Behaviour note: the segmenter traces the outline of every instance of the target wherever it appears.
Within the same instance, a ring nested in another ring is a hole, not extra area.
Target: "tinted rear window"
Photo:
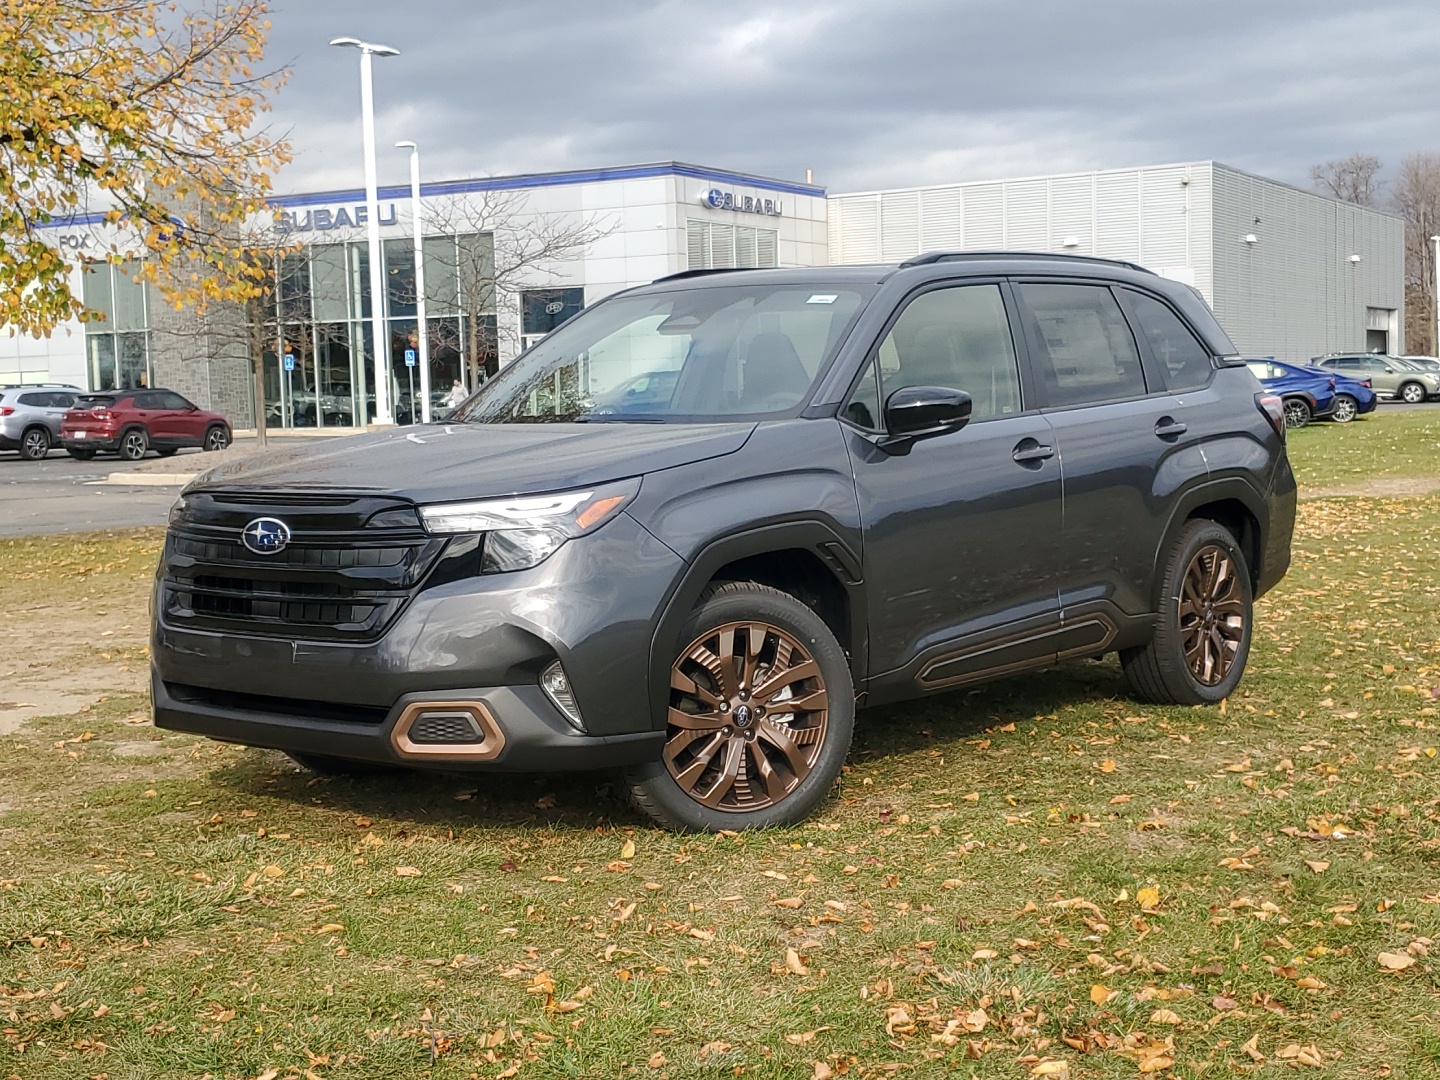
[[[101,408],[106,408],[114,406],[117,399],[107,395],[82,395],[76,400],[75,408],[90,410]]]

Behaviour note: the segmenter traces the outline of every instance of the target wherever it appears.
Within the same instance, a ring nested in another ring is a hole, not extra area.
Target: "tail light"
[[[14,407],[4,406],[0,406],[0,417],[12,415],[15,411]]]
[[[1277,434],[1283,441],[1286,436],[1286,432],[1283,399],[1274,393],[1263,392],[1255,396],[1256,405],[1266,417]]]
[[[1367,388],[1373,388],[1371,379],[1367,378],[1361,381],[1361,385]]]

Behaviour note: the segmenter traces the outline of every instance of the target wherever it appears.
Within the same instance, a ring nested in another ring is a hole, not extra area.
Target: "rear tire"
[[[1214,704],[1231,695],[1243,675],[1253,632],[1253,591],[1247,562],[1234,536],[1219,524],[1202,519],[1190,521],[1176,538],[1167,561],[1154,632],[1149,644],[1119,652],[1123,671],[1136,697],[1158,704]]]
[[[142,429],[136,428],[126,431],[121,437],[118,452],[119,458],[129,461],[139,461],[144,457],[149,448],[148,434]]]
[[[1358,414],[1358,403],[1356,399],[1346,394],[1341,394],[1336,396],[1330,419],[1336,423],[1348,423],[1354,420]]]
[[[1426,398],[1425,388],[1419,383],[1413,382],[1407,382],[1400,386],[1396,394],[1399,400],[1408,404],[1416,404],[1424,402]]]
[[[33,461],[42,460],[48,455],[51,445],[51,436],[47,428],[37,426],[27,429],[22,435],[20,445],[20,454],[22,458]]]
[[[1308,402],[1299,398],[1285,398],[1283,404],[1284,419],[1286,428],[1297,429],[1306,426],[1310,421],[1314,413]]]
[[[729,582],[706,589],[679,635],[681,646],[670,660],[670,700],[665,747],[660,760],[626,769],[625,778],[634,805],[669,830],[704,832],[790,826],[805,820],[830,793],[848,753],[854,722],[854,690],[846,655],[832,632],[812,609],[777,589],[749,582]]]

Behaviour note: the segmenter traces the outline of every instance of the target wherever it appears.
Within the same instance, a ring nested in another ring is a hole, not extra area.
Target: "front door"
[[[1015,345],[1000,283],[944,285],[919,294],[904,307],[866,367],[864,376],[842,413],[864,527],[863,572],[869,588],[870,670],[878,676],[900,672],[927,687],[948,685],[1042,659],[1054,650],[1042,639],[1058,618],[1056,565],[1062,513],[1060,475],[1049,424],[1040,413],[1026,410]],[[957,433],[915,441],[905,453],[882,449],[884,401],[896,390],[910,386],[943,386],[968,392],[975,406],[970,423]]]

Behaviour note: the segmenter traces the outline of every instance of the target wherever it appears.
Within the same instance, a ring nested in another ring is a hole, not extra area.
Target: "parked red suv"
[[[143,388],[80,395],[73,408],[63,416],[59,439],[71,457],[88,461],[98,452],[114,452],[126,460],[140,460],[152,447],[162,456],[170,456],[183,447],[200,447],[207,451],[225,449],[232,440],[231,428],[222,415],[200,409],[179,394],[169,390]]]

